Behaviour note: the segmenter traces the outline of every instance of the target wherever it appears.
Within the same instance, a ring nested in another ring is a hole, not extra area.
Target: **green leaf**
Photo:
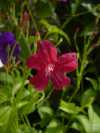
[[[90,106],[88,110],[89,119],[91,126],[92,133],[100,133],[100,117],[94,110],[92,106]]]
[[[7,123],[9,119],[12,108],[9,106],[3,106],[5,107],[0,107],[0,126],[2,126],[6,124],[7,124]]]
[[[100,19],[100,4],[93,6],[92,4],[82,3],[82,6],[86,8],[86,10],[87,8],[89,12],[90,12],[95,16],[99,17]]]
[[[53,16],[54,14],[54,8],[50,1],[39,1],[38,3],[37,1],[36,7],[36,11],[38,16],[42,18],[48,17],[49,16]]]
[[[38,104],[38,101],[39,103],[44,96],[42,93],[36,92],[29,95],[25,95],[27,96],[22,99],[17,103],[17,107],[20,112],[20,113],[25,114],[31,113],[35,108],[35,105]]]
[[[90,89],[86,90],[83,94],[81,98],[81,105],[84,107],[89,107],[93,102],[96,95],[96,92],[94,90]]]
[[[61,108],[59,109],[70,114],[75,114],[79,112],[80,108],[73,103],[66,102],[62,100],[61,99],[60,106],[59,108]]]
[[[30,50],[30,46],[28,42],[28,39],[24,36],[25,35],[21,33],[18,39],[21,47],[21,55],[22,59],[26,59],[30,54],[31,53]]]
[[[28,39],[28,44],[30,44],[34,43],[35,37],[33,36],[29,36]]]
[[[25,124],[22,125],[21,123],[20,128],[18,133],[38,133],[35,129],[30,127]]]
[[[14,133],[12,132],[17,133],[18,133],[18,117],[15,104],[11,106],[6,106],[1,108],[0,113],[0,124],[1,128],[0,131],[2,131],[2,133]]]
[[[5,93],[1,91],[0,92],[0,104],[1,104],[7,101],[8,99]]]
[[[96,113],[92,106],[89,106],[88,111],[88,117],[84,115],[79,115],[75,116],[76,118],[79,122],[83,128],[86,133],[100,133],[100,118],[99,114]]]
[[[4,72],[0,72],[0,81],[7,84],[7,83],[12,84],[13,82],[13,77],[11,75]]]
[[[78,131],[83,131],[84,130],[80,123],[75,121],[74,121],[71,126],[71,128],[72,128]]]
[[[77,10],[78,5],[76,3],[72,3],[71,6],[71,14],[75,14]]]
[[[49,126],[47,128],[45,133],[63,133],[63,128],[61,124],[57,122],[59,121],[56,120],[52,120],[49,124]]]
[[[76,116],[76,119],[79,121],[83,128],[86,133],[92,133],[91,126],[87,116],[83,115],[80,115]]]
[[[48,116],[46,115],[52,116],[53,114],[53,112],[51,108],[47,106],[42,106],[38,108],[39,113],[42,119],[44,116],[45,115]]]
[[[86,81],[87,79],[91,84],[94,90],[97,90],[98,86],[97,80],[95,79],[91,79],[93,78],[86,77]]]
[[[70,46],[71,41],[70,43],[70,37],[69,39],[68,35],[55,25],[51,25],[45,20],[41,20],[40,23],[44,25],[48,31],[48,35],[54,34],[58,34],[64,37],[67,41]]]

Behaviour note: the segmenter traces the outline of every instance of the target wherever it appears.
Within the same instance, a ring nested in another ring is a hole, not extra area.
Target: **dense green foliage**
[[[14,33],[17,41],[20,45],[22,50],[20,56],[20,60],[16,65],[16,62],[12,61],[11,64],[7,65],[0,69],[0,133],[100,133],[100,71],[100,63],[99,65],[100,57],[100,4],[97,2],[86,0],[70,0],[67,2],[60,2],[60,0],[0,0],[0,32],[10,31]],[[29,75],[31,75],[31,71],[27,68],[26,64],[26,60],[29,55],[36,52],[37,47],[36,43],[38,39],[47,39],[52,40],[58,49],[59,53],[64,53],[72,51],[76,51],[78,58],[78,66],[77,70],[73,73],[69,74],[72,81],[71,85],[67,87],[60,91],[56,91],[52,89],[50,84],[45,90],[41,92],[37,91],[34,87],[29,84],[28,79]],[[40,35],[36,35],[39,31]]]

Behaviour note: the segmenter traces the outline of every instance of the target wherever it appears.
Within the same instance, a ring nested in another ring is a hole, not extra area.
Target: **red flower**
[[[57,56],[57,49],[53,46],[51,42],[47,40],[44,40],[39,42],[39,48],[36,54],[34,54],[28,58],[27,62],[27,66],[32,69],[36,69],[37,70],[37,74],[34,76],[30,78],[30,82],[39,90],[43,90],[47,85],[49,80],[52,81],[53,86],[58,90],[64,88],[62,87],[69,85],[70,83],[70,79],[65,75],[65,71],[67,73],[72,71],[76,69],[77,67],[77,60],[76,53],[70,53],[64,54],[61,56]]]

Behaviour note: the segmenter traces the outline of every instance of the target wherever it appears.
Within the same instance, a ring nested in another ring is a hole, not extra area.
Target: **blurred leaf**
[[[77,10],[78,5],[76,4],[78,3],[72,3],[71,6],[71,14],[75,14]]]
[[[46,115],[52,116],[53,114],[53,112],[51,108],[47,106],[41,106],[41,108],[40,106],[38,110],[41,117],[42,119],[44,116],[44,115],[48,116]]]
[[[1,120],[5,122],[3,126],[2,124],[2,133],[14,133],[12,132],[17,133],[18,133],[18,121],[17,114],[16,110],[15,105],[11,107],[9,106],[4,107],[7,109],[5,110],[4,111],[5,114],[1,114],[3,115],[1,119],[0,117],[0,121]]]
[[[49,124],[47,128],[45,133],[63,133],[63,128],[56,120],[52,120]]]
[[[75,114],[79,112],[80,108],[73,103],[69,103],[62,100],[61,99],[60,105],[59,109],[60,107],[61,110],[70,114]]]
[[[86,90],[82,95],[81,100],[81,105],[84,107],[89,107],[93,102],[96,95],[96,92],[94,90],[90,89]]]
[[[0,0],[0,10],[5,11],[7,11],[9,7],[12,3],[12,0],[11,1],[11,2],[8,0],[6,0],[6,4],[3,0]]]
[[[23,35],[25,34],[20,34],[19,38],[18,39],[19,42],[21,47],[21,55],[22,59],[26,60],[25,59],[30,55],[30,44],[29,46],[27,38]]]
[[[93,78],[86,77],[86,81],[87,79],[91,84],[94,90],[97,90],[98,84],[96,79],[91,79]]]
[[[100,117],[94,110],[92,106],[90,106],[88,110],[89,119],[91,126],[91,128],[92,132],[90,133],[100,133]]]
[[[41,20],[40,23],[44,25],[48,31],[47,35],[48,33],[48,35],[53,34],[58,34],[62,36],[67,40],[68,44],[70,44],[70,39],[67,34],[55,25],[51,25],[45,20]]]
[[[4,24],[0,24],[0,28],[4,28],[6,26]]]
[[[86,22],[86,23],[83,30],[80,34],[81,38],[83,36],[89,36],[93,35],[94,31],[95,32],[93,28],[93,22],[90,23]]]
[[[38,133],[35,129],[30,127],[25,124],[24,124],[22,125],[21,125],[18,133]]]
[[[7,101],[8,99],[5,93],[1,91],[0,92],[0,104],[1,104]]]
[[[79,115],[76,117],[78,121],[79,121],[83,128],[86,133],[92,133],[91,126],[87,116],[83,115]]]
[[[75,122],[72,123],[71,128],[72,128],[79,131],[83,131],[84,130],[82,126],[81,127],[80,123],[75,121]]]
[[[30,44],[34,43],[34,41],[35,37],[33,36],[29,36],[28,39],[28,44]]]
[[[23,86],[23,82],[21,80],[17,80],[20,82],[15,83],[15,85],[13,87],[12,92],[12,96],[16,95],[16,94]]]
[[[79,115],[75,116],[76,118],[79,122],[83,128],[86,133],[100,133],[100,118],[99,114],[97,114],[94,110],[92,106],[89,106],[88,111],[88,117],[84,115]]]
[[[54,14],[54,8],[50,1],[38,1],[36,5],[36,11],[38,16],[42,18],[49,17],[49,16],[53,16]]]
[[[7,124],[8,121],[10,117],[10,115],[12,108],[9,106],[3,106],[5,107],[0,107],[0,126],[2,126],[6,124]]]
[[[9,74],[8,74],[5,72],[0,72],[0,81],[4,83],[9,84],[7,83],[12,84],[13,82],[13,77]]]
[[[94,16],[96,16],[100,18],[100,4],[93,6],[92,4],[88,3],[89,4],[85,3],[82,3],[82,6],[88,9],[90,13],[91,12]]]
[[[28,90],[24,87],[20,89],[16,95],[16,99],[18,102],[22,100],[24,101],[25,98],[26,100],[30,98],[31,97],[31,93],[30,90]]]
[[[28,94],[25,98],[24,96],[24,99],[20,100],[17,104],[18,110],[19,110],[21,114],[28,114],[32,112],[35,108],[35,105],[38,104],[39,100],[40,102],[41,100],[44,96],[42,93],[36,92],[34,93],[33,93],[29,95]]]

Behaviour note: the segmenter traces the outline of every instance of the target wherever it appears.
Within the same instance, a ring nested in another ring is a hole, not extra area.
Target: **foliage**
[[[100,3],[92,0],[66,0],[65,2],[62,0],[23,0],[25,1],[17,0],[0,0],[0,36],[4,32],[8,31],[13,32],[16,37],[16,41],[17,41],[21,48],[21,52],[17,63],[14,59],[9,63],[0,68],[0,133],[72,133],[70,132],[79,133],[100,133],[100,99],[99,101],[100,93],[100,62],[99,64],[100,56]],[[58,91],[54,90],[50,82],[48,86],[44,91],[37,91],[36,88],[29,84],[28,78],[35,72],[29,70],[26,65],[26,60],[32,53],[36,53],[38,48],[37,44],[38,40],[44,40],[42,39],[50,40],[54,43],[58,50],[59,54],[68,52],[73,51],[77,53],[78,61],[78,67],[76,71],[68,75],[71,79],[72,83],[69,87],[66,87],[62,90]]]

